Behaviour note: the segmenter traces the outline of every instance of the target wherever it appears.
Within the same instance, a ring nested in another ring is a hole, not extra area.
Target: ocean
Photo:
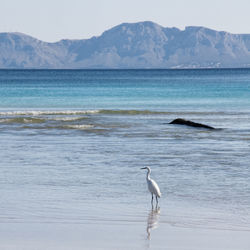
[[[17,231],[30,233],[27,225],[50,225],[55,228],[59,225],[79,225],[78,232],[91,230],[96,225],[113,225],[109,232],[117,236],[117,231],[133,223],[137,224],[138,242],[138,249],[145,249],[144,243],[166,227],[226,230],[249,232],[250,218],[250,69],[201,69],[199,70],[0,70],[0,227],[0,231],[5,233],[0,239],[6,238],[6,233],[13,231],[12,225],[18,225]],[[149,166],[152,170],[152,178],[156,180],[160,187],[163,196],[159,200],[159,208],[151,210],[151,197],[147,190],[145,177],[147,172],[139,168]],[[182,118],[209,125],[219,129],[212,130],[169,124],[175,118]],[[121,249],[115,245],[110,246],[102,231],[97,238],[100,244],[105,241],[107,249]],[[88,242],[89,249],[103,249],[96,243]],[[87,242],[87,237],[84,233],[81,237]]]

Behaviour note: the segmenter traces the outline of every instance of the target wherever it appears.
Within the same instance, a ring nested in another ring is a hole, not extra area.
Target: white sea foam
[[[75,129],[83,130],[92,128],[95,126],[93,125],[88,124],[85,124],[81,125],[67,125],[65,126],[66,128]]]
[[[28,111],[12,111],[0,112],[0,116],[9,116],[26,115],[38,116],[41,115],[73,115],[90,114],[95,114],[101,112],[98,110],[62,110],[56,111],[58,110],[52,111],[47,110],[43,111],[41,110],[37,111],[33,111],[32,110]]]
[[[0,123],[41,123],[45,122],[45,119],[38,118],[32,117],[12,117],[10,118],[0,119]]]
[[[0,123],[6,123],[10,121],[12,119],[0,119]]]
[[[59,121],[76,121],[86,119],[86,117],[53,117],[55,118],[51,118],[48,120]]]

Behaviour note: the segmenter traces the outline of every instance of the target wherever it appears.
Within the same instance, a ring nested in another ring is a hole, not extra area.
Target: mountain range
[[[175,28],[166,28],[152,22],[147,21],[136,23],[124,23],[105,31],[102,35],[88,39],[74,40],[63,40],[53,43],[45,42],[21,33],[0,33],[0,68],[4,69],[12,68],[63,69],[67,68],[71,69],[88,68],[162,68],[217,68],[250,67],[250,34],[232,34],[227,32],[214,30],[203,27],[190,26],[182,30]]]

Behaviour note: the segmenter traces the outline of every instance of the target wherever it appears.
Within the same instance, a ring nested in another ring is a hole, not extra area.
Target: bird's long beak
[[[142,169],[146,169],[146,167],[142,167],[144,168],[140,168]]]

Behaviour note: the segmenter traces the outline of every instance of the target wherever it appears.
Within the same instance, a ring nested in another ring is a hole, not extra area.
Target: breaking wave
[[[65,116],[67,117],[55,117],[51,118],[51,117],[47,120],[54,121],[68,122],[73,121],[79,121],[87,119],[87,117],[71,117]]]
[[[83,130],[88,129],[94,128],[94,125],[86,124],[82,124],[84,125],[68,125],[64,126],[64,128],[75,129]]]
[[[28,117],[13,117],[15,118],[10,118],[0,119],[0,123],[8,123],[6,124],[17,123],[43,123],[47,120],[45,119],[40,118]]]
[[[99,110],[63,110],[61,111],[12,111],[0,112],[0,116],[26,116],[28,115],[33,116],[50,115],[78,115],[91,114],[95,114],[99,112]]]
[[[39,110],[31,111],[33,110],[23,111],[6,111],[0,112],[0,117],[3,116],[46,116],[66,115],[70,116],[77,115],[90,115],[94,114],[121,115],[174,115],[172,114],[181,115],[205,115],[203,114],[212,115],[223,115],[228,114],[233,115],[246,114],[243,112],[239,112],[235,113],[229,112],[220,112],[222,111],[215,112],[183,111],[163,111],[141,110],[137,110],[129,109],[125,110],[113,109],[108,110],[104,109],[99,109],[101,110],[51,110],[53,111],[47,110]]]

